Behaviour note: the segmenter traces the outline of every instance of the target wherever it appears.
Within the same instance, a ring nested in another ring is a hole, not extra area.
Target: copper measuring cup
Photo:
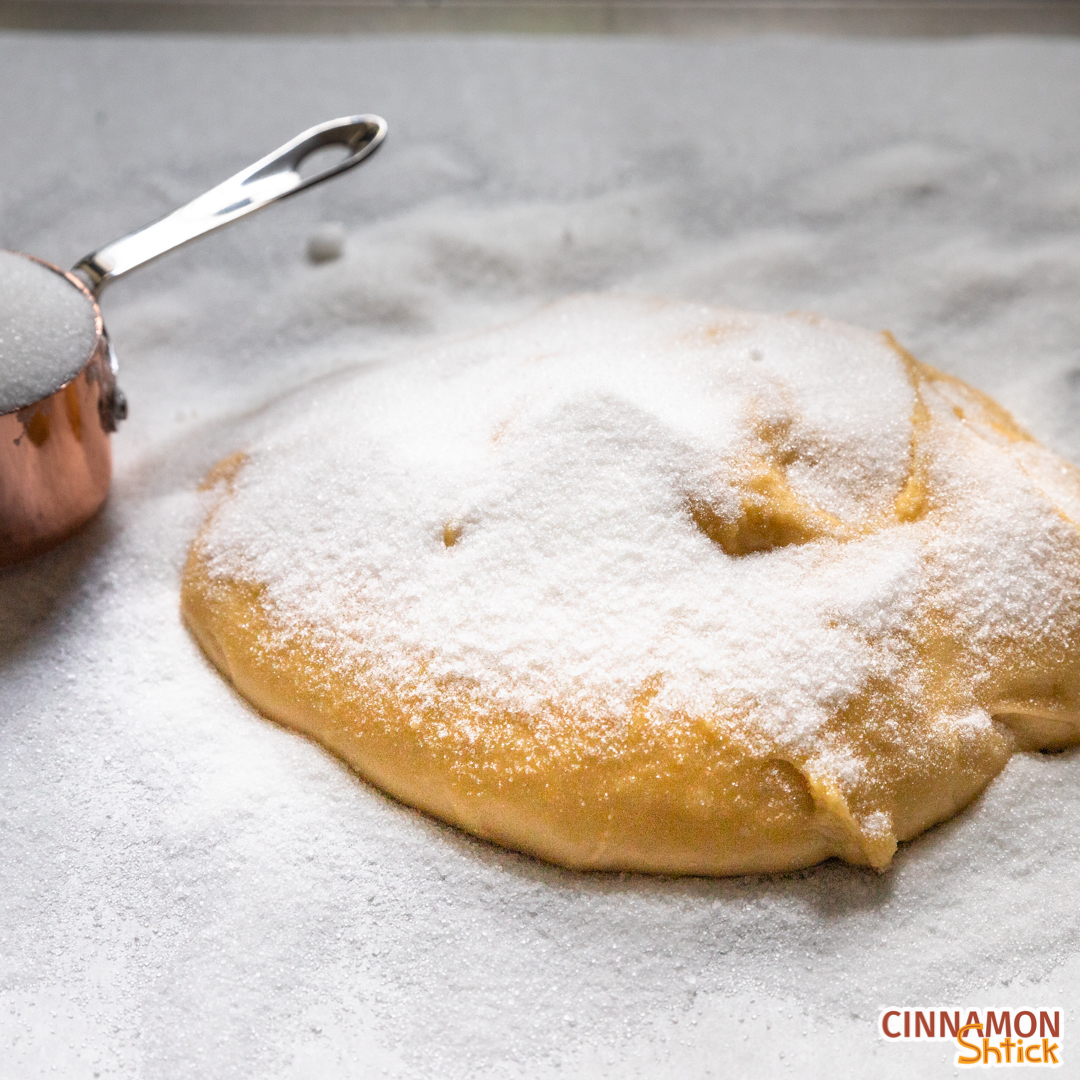
[[[107,497],[111,472],[110,434],[126,415],[126,403],[116,384],[117,364],[97,300],[109,282],[200,236],[345,171],[369,157],[385,139],[387,124],[379,115],[359,115],[337,119],[310,128],[276,150],[179,209],[83,258],[69,273],[30,255],[22,255],[64,278],[72,287],[81,291],[92,306],[96,334],[94,347],[78,374],[46,395],[0,415],[0,566],[8,565],[47,550],[74,532],[97,512]],[[307,178],[300,176],[300,164],[313,152],[327,146],[342,146],[349,152],[343,159]]]

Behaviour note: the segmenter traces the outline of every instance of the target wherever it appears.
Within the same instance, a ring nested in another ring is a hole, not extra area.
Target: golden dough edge
[[[640,871],[668,875],[728,876],[800,870],[834,856],[881,871],[889,865],[898,841],[908,840],[953,815],[978,796],[1009,759],[1012,747],[983,755],[965,771],[905,778],[893,832],[875,841],[867,838],[836,784],[804,763],[767,754],[732,766],[740,805],[727,805],[722,792],[699,814],[628,786],[618,828],[611,829],[596,808],[603,807],[634,766],[601,769],[589,779],[572,759],[554,766],[541,786],[499,782],[509,771],[497,758],[470,762],[475,774],[463,784],[449,752],[414,735],[401,703],[387,728],[385,703],[369,712],[334,686],[334,678],[291,662],[288,647],[267,647],[276,632],[259,599],[260,589],[247,583],[211,578],[196,541],[189,555],[180,595],[183,618],[204,652],[241,695],[266,717],[314,739],[365,779],[394,798],[490,842],[577,871]]]
[[[575,798],[568,800],[566,789],[547,800],[537,800],[535,787],[521,786],[520,793],[497,782],[463,787],[443,754],[399,729],[381,732],[370,716],[357,719],[354,703],[328,705],[325,688],[314,690],[264,648],[275,632],[258,599],[258,588],[241,582],[211,578],[195,544],[187,561],[181,591],[181,610],[185,622],[205,654],[237,691],[264,716],[312,738],[385,793],[479,838],[576,871],[632,871],[671,875],[727,876],[800,870],[837,854],[864,865],[870,862],[817,806],[801,771],[778,758],[754,761],[748,773],[765,772],[789,787],[787,819],[779,830],[715,813],[694,817],[661,801],[637,806],[615,835],[603,836],[598,814],[580,814],[581,783],[572,786]],[[598,777],[592,793],[598,806],[605,802],[601,789],[612,776]],[[484,770],[495,775],[500,763],[487,761]],[[640,802],[639,793],[630,791],[628,802]],[[544,786],[566,780],[555,774]],[[361,738],[357,728],[366,721],[368,725]]]

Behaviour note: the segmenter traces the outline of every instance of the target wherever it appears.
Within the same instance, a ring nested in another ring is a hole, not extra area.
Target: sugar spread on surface
[[[60,275],[42,264],[15,252],[0,250],[0,415],[29,405],[51,394],[75,377],[90,358],[96,339],[95,313],[89,298]]]
[[[888,337],[807,315],[764,316],[631,297],[591,296],[557,303],[528,318],[320,389],[295,403],[291,419],[255,446],[204,539],[213,573],[259,582],[281,625],[316,633],[349,666],[432,698],[449,678],[499,706],[540,713],[549,704],[585,723],[624,713],[653,679],[652,716],[751,714],[759,734],[797,747],[876,679],[917,697],[911,625],[931,594],[993,658],[994,645],[1022,626],[1046,634],[1048,607],[1060,606],[1076,574],[1056,552],[1054,528],[1069,530],[1015,462],[976,439],[921,448],[945,502],[912,521],[897,516],[897,501],[913,468],[913,421],[920,403],[905,356]],[[802,523],[762,520],[778,484],[804,513]],[[835,760],[833,772],[857,771],[860,763]]]
[[[396,126],[395,144],[359,177],[318,189],[325,216],[348,224],[344,257],[313,266],[304,256],[314,205],[306,196],[132,278],[108,298],[133,416],[117,439],[114,496],[90,529],[44,558],[0,575],[3,665],[0,1037],[4,1077],[262,1077],[285,1080],[346,1076],[496,1080],[734,1075],[773,1078],[822,1074],[910,1080],[913,1057],[875,1035],[879,1001],[983,1002],[1008,1009],[1025,996],[1069,1009],[1080,997],[1080,755],[1019,753],[969,810],[901,849],[887,876],[831,860],[803,873],[723,880],[570,873],[465,838],[379,794],[315,745],[257,717],[204,660],[179,621],[176,592],[188,546],[204,515],[194,491],[216,459],[263,444],[262,411],[287,394],[341,368],[513,317],[569,291],[617,287],[757,310],[816,309],[868,327],[889,326],[917,355],[990,392],[1047,444],[1080,462],[1080,125],[1080,42],[1064,37],[885,39],[387,36],[36,35],[3,35],[5,243],[59,261],[212,185],[247,158],[326,114],[327,102],[373,102]],[[927,1045],[923,1074],[950,1066]],[[1038,622],[1049,594],[1024,615]]]

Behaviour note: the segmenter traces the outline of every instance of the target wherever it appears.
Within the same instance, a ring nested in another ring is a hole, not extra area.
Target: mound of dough
[[[632,298],[583,297],[411,360],[364,371],[309,393],[268,436],[215,470],[211,511],[191,550],[182,588],[183,614],[206,654],[263,714],[311,735],[384,791],[479,836],[569,867],[714,875],[799,868],[833,856],[883,869],[901,841],[956,813],[992,779],[1016,749],[1061,748],[1080,739],[1080,473],[1027,436],[1001,408],[975,390],[912,359],[892,338],[806,315],[777,317]]]

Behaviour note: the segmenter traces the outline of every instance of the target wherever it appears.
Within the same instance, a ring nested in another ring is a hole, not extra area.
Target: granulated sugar
[[[903,623],[920,588],[921,542],[909,530],[857,544],[786,548],[763,560],[731,559],[695,525],[686,505],[694,499],[733,519],[740,513],[738,460],[761,449],[757,426],[780,427],[801,456],[790,470],[794,490],[854,530],[888,513],[909,469],[914,392],[899,354],[877,335],[802,319],[759,318],[646,300],[583,297],[409,364],[394,364],[290,402],[255,446],[205,542],[217,569],[268,585],[268,599],[290,625],[313,625],[360,665],[402,684],[420,679],[430,694],[446,676],[498,692],[500,704],[527,710],[542,702],[602,718],[629,709],[644,680],[663,673],[654,707],[665,715],[760,703],[769,730],[800,731],[859,691],[867,679],[865,633],[889,638],[889,622]],[[1040,575],[1036,588],[1053,594],[1054,582]]]
[[[902,353],[883,336],[808,316],[757,316],[642,298],[587,296],[561,302],[508,326],[290,398],[269,416],[199,544],[214,574],[256,584],[281,633],[313,633],[328,646],[348,684],[360,674],[438,705],[448,681],[473,688],[479,708],[518,710],[529,722],[610,740],[645,685],[651,686],[650,721],[672,734],[690,718],[736,715],[742,736],[826,753],[814,733],[875,682],[912,703],[931,693],[913,635],[930,602],[964,632],[980,660],[968,683],[990,676],[1003,646],[1053,641],[1056,656],[1079,626],[1080,575],[1072,529],[1019,465],[1025,458],[964,439],[948,385],[920,398],[948,427],[913,450],[916,394]],[[783,454],[783,482],[817,514],[818,542],[728,552],[709,534],[706,520],[738,522],[754,462]],[[893,507],[918,454],[931,481],[930,510],[918,521],[898,519]],[[966,731],[990,724],[968,687],[969,702],[956,712]],[[1060,460],[1032,446],[1049,478],[1076,502],[1076,487],[1059,483]],[[854,783],[864,763],[846,758],[831,767]]]
[[[179,570],[204,508],[196,486],[217,458],[251,443],[294,391],[331,394],[344,368],[396,364],[450,336],[479,331],[574,291],[611,289],[765,311],[804,309],[895,334],[914,354],[989,391],[1050,446],[1078,461],[1080,297],[1080,46],[1050,41],[939,42],[491,40],[175,40],[13,36],[0,39],[5,115],[0,243],[68,265],[86,250],[174,207],[312,123],[351,111],[378,110],[392,125],[388,145],[363,169],[147,269],[110,293],[105,307],[133,417],[115,438],[116,478],[107,512],[69,545],[0,577],[1,684],[0,1041],[7,1075],[183,1077],[444,1076],[951,1076],[952,1052],[883,1043],[874,1026],[885,1002],[1060,1003],[1071,1031],[1080,979],[1078,755],[1017,755],[974,807],[902,849],[885,876],[832,863],[788,877],[710,881],[570,874],[476,842],[379,796],[318,748],[248,711],[197,652],[177,617]],[[319,220],[346,223],[343,257],[313,266],[305,244]],[[1015,597],[1015,617],[1028,617],[1038,597]]]
[[[0,251],[0,414],[10,412],[48,396],[76,376],[89,359],[96,341],[95,314],[89,299],[68,281],[39,263],[9,251]]]

